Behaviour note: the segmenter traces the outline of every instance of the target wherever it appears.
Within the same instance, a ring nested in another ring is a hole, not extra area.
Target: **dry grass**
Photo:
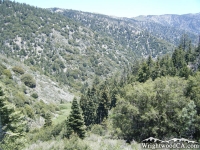
[[[110,139],[97,135],[93,134],[91,134],[83,140],[79,139],[71,139],[66,141],[65,139],[59,140],[53,140],[45,142],[38,141],[35,143],[30,145],[25,149],[23,150],[63,150],[67,148],[65,147],[71,148],[73,147],[73,143],[75,148],[79,150],[79,149],[82,150],[82,148],[85,150],[141,150],[140,145],[136,143],[134,144],[127,144],[124,140],[120,140]],[[76,144],[79,146],[75,146]]]

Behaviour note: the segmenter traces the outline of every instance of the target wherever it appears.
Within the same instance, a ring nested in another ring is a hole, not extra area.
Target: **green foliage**
[[[11,70],[5,69],[3,71],[4,76],[5,75],[10,79],[12,79],[12,75],[10,71]]]
[[[88,126],[94,124],[96,120],[96,107],[94,101],[94,97],[95,99],[94,95],[90,94],[90,90],[88,88],[88,92],[87,97],[83,96],[81,96],[80,102],[80,106],[83,112],[84,121],[86,126]]]
[[[190,137],[188,136],[194,135],[195,131],[195,124],[194,126],[196,119],[197,113],[196,109],[196,105],[195,105],[194,101],[190,101],[187,106],[183,108],[181,114],[180,114],[182,122],[181,122],[183,125],[181,130],[182,130],[180,134],[183,136]]]
[[[0,148],[7,149],[13,149],[20,150],[24,143],[20,141],[24,134],[26,122],[25,123],[24,117],[20,112],[16,110],[15,106],[8,102],[6,97],[3,96],[3,92],[1,88],[0,89],[0,111],[0,137],[1,141],[0,144]]]
[[[28,135],[27,139],[32,142],[35,142],[39,140],[42,141],[47,141],[52,139],[53,138],[52,131],[55,129],[51,126],[48,127],[39,129],[36,129],[30,132]]]
[[[23,69],[19,66],[16,66],[12,68],[13,71],[19,74],[24,74],[25,73]]]
[[[91,150],[91,148],[86,144],[85,143],[85,142],[80,139],[79,138],[76,134],[74,135],[72,135],[69,140],[65,140],[65,145],[64,150]]]
[[[39,98],[38,97],[38,94],[37,93],[34,93],[30,95],[35,99]]]
[[[146,63],[143,63],[140,70],[139,69],[138,77],[138,81],[141,82],[145,82],[147,79],[148,81],[148,79],[150,76],[150,72],[149,68]]]
[[[49,113],[45,114],[45,122],[44,127],[51,126],[52,124],[51,115],[52,114]]]
[[[86,133],[84,121],[82,114],[77,101],[76,98],[74,98],[72,103],[71,112],[67,120],[66,124],[66,128],[67,130],[65,136],[69,138],[71,134],[76,134],[82,139],[84,138]]]
[[[197,115],[193,115],[196,117],[197,117],[195,125],[195,129],[193,130],[195,130],[194,137],[198,139],[200,138],[200,129],[199,125],[196,125],[200,123],[200,118],[199,120],[200,112],[200,104],[199,100],[200,96],[200,72],[197,72],[194,76],[190,76],[188,80],[188,83],[186,89],[185,95],[190,98],[190,99],[194,101],[194,106],[192,103],[191,106],[188,105],[189,108],[194,107],[196,106],[195,110],[196,110]],[[190,113],[192,113],[191,111]],[[193,113],[195,113],[194,111]]]
[[[31,88],[35,88],[36,86],[36,82],[33,77],[29,74],[25,74],[21,76],[21,81],[24,82],[25,85]]]
[[[175,49],[175,50],[172,56],[172,60],[175,68],[179,69],[185,66],[186,65],[185,58],[185,54],[183,50],[181,49]]]
[[[110,102],[111,102],[109,94],[107,89],[105,87],[101,93],[101,96],[99,102],[99,104],[97,110],[97,121],[95,121],[99,124],[105,119],[108,117],[108,112],[110,108]]]
[[[35,117],[33,108],[26,104],[25,107],[25,111],[28,117],[32,118],[33,119],[34,119],[34,115]]]
[[[96,124],[92,126],[91,131],[93,133],[98,135],[103,136],[107,133],[106,132],[102,126],[103,125],[98,124]]]
[[[194,135],[194,123],[198,117],[195,114],[195,101],[190,100],[184,96],[185,88],[187,84],[185,80],[175,77],[161,77],[163,78],[158,78],[154,81],[149,80],[144,83],[135,83],[134,87],[130,84],[127,84],[123,89],[121,95],[117,97],[117,103],[116,108],[114,108],[113,116],[113,120],[114,128],[120,129],[119,135],[125,139],[129,142],[133,139],[139,141],[149,137],[149,136],[156,137],[162,139],[163,137],[167,138],[174,137],[188,137],[190,133],[190,135]],[[194,118],[191,121],[191,116]],[[188,119],[188,121],[184,121]]]

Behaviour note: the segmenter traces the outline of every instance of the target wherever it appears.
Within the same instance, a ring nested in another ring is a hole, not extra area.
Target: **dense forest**
[[[155,137],[161,139],[173,137],[193,138],[198,141],[200,137],[199,119],[199,97],[198,99],[199,84],[198,79],[200,74],[199,72],[198,61],[200,45],[193,50],[191,49],[190,42],[186,44],[184,37],[183,40],[179,47],[175,49],[171,57],[167,55],[153,61],[150,55],[148,59],[133,65],[129,71],[124,72],[119,80],[114,79],[99,85],[94,84],[92,88],[87,90],[80,100],[80,105],[82,109],[86,125],[103,123],[104,119],[110,118],[113,124],[113,128],[118,137],[120,137],[130,142],[134,140],[139,142],[148,137]],[[95,105],[97,100],[99,105]],[[108,117],[109,112],[111,112],[110,116]]]
[[[0,149],[7,150],[35,150],[40,149],[55,150],[59,149],[72,150],[84,150],[97,149],[102,150],[141,149],[140,144],[143,140],[152,137],[167,141],[172,138],[185,138],[200,142],[200,39],[197,45],[190,39],[191,35],[184,34],[180,37],[178,46],[173,49],[173,44],[162,44],[154,37],[145,31],[143,36],[138,37],[141,46],[146,44],[143,40],[147,37],[155,49],[155,56],[145,50],[145,56],[139,56],[139,51],[135,52],[125,44],[133,41],[121,41],[124,32],[118,33],[119,41],[117,42],[116,37],[112,38],[115,30],[109,34],[104,35],[99,32],[95,32],[79,22],[48,10],[5,0],[0,0],[0,75]],[[164,50],[163,55],[158,55],[160,50]],[[103,30],[103,26],[98,27],[99,31]],[[129,46],[134,48],[134,43]],[[128,27],[126,31],[132,30]],[[170,53],[166,51],[171,48]]]

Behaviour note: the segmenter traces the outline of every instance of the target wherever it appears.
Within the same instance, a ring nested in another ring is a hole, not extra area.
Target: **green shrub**
[[[3,71],[4,76],[5,75],[10,79],[12,79],[12,75],[10,71],[11,70],[5,69]]]
[[[91,150],[91,149],[88,145],[84,143],[84,141],[79,138],[77,138],[79,137],[75,134],[71,136],[70,139],[66,139],[65,144],[65,145],[64,149],[67,150]]]
[[[93,133],[101,136],[105,135],[105,131],[106,132],[101,125],[97,124],[96,124],[92,126],[91,131]]]
[[[55,137],[60,135],[60,134],[63,129],[64,127],[65,129],[65,121],[61,123],[54,126],[51,132],[51,134]]]
[[[22,74],[21,81],[24,82],[25,85],[31,88],[35,88],[36,86],[36,82],[30,74],[24,74],[23,76]]]
[[[33,119],[34,117],[34,112],[32,108],[28,105],[26,103],[25,108],[25,109],[27,116]]]
[[[39,98],[38,97],[38,94],[37,93],[33,93],[31,96],[35,99]]]
[[[25,73],[23,69],[19,66],[16,66],[11,69],[16,73],[20,74],[24,74]]]

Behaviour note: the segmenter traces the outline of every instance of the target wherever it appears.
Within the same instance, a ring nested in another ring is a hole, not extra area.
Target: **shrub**
[[[74,134],[69,138],[71,139],[65,139],[65,145],[64,149],[67,150],[91,150],[90,146],[89,148],[89,145],[86,144],[83,140],[79,139],[77,135],[75,134]]]
[[[32,108],[28,105],[26,103],[25,108],[25,109],[27,116],[33,119],[34,117],[34,112]]]
[[[21,67],[17,66],[13,67],[12,70],[16,73],[20,74],[24,74],[25,73],[23,69]]]
[[[12,79],[12,75],[10,71],[11,70],[5,69],[3,71],[4,76],[5,75],[10,79]]]
[[[91,131],[93,133],[101,136],[105,135],[105,131],[106,132],[101,125],[97,124],[96,124],[92,126]]]
[[[37,93],[33,93],[31,96],[35,99],[39,98],[38,97],[38,94]]]
[[[25,85],[31,88],[35,88],[36,86],[36,82],[30,74],[24,74],[23,76],[22,74],[21,81],[24,82]]]

